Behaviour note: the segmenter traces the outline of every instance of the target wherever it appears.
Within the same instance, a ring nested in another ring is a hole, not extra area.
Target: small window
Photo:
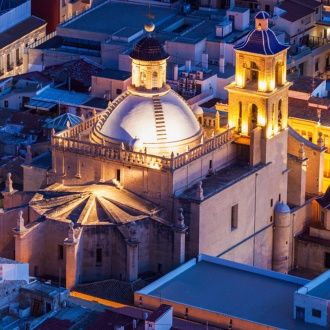
[[[273,216],[270,216],[270,223],[274,222],[273,221]]]
[[[212,169],[212,160],[210,160],[209,163],[209,169]]]
[[[116,94],[118,95],[122,94],[122,89],[116,89]]]
[[[98,264],[102,264],[102,248],[97,248],[96,251],[96,263]]]
[[[330,254],[329,252],[325,252],[324,265],[325,268],[330,268]]]
[[[319,70],[319,62],[315,62],[315,72]]]
[[[231,212],[231,230],[233,230],[237,228],[238,224],[238,204],[237,204],[233,206],[232,205]]]
[[[314,317],[321,318],[321,310],[316,309],[312,309],[312,316]]]
[[[281,194],[279,194],[279,201],[281,201]]]
[[[58,245],[58,258],[59,260],[63,260],[64,254],[64,250],[63,245]]]
[[[8,107],[8,100],[4,101],[4,106],[7,107]]]
[[[270,206],[273,207],[273,199],[271,199],[270,202]]]

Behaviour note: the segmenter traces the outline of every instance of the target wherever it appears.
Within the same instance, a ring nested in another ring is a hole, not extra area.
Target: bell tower
[[[255,15],[255,28],[248,34],[246,39],[243,43],[239,44],[234,47],[236,55],[236,77],[235,82],[226,87],[229,94],[229,110],[228,121],[230,127],[234,127],[237,134],[250,140],[250,162],[252,166],[260,161],[266,163],[272,160],[272,156],[268,153],[266,148],[268,140],[279,134],[287,128],[288,104],[288,89],[290,85],[286,80],[286,61],[288,46],[280,43],[272,30],[268,28],[268,23],[269,15],[265,12],[261,11]],[[260,147],[260,152],[255,151]]]

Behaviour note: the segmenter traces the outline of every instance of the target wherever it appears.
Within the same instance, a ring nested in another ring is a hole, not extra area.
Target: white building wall
[[[0,33],[10,28],[31,16],[31,2],[30,0],[26,2],[17,7],[12,9],[6,13],[2,15],[1,14],[0,27]]]
[[[2,280],[23,280],[29,283],[29,266],[27,263],[23,263],[19,264],[15,263],[11,264],[10,263],[8,264],[2,264]]]

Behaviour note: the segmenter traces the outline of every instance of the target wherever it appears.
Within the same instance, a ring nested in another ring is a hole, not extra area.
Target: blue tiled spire
[[[255,19],[255,27],[247,36],[245,41],[235,46],[234,49],[253,53],[265,55],[273,55],[282,51],[283,50],[288,48],[289,46],[279,42],[275,34],[272,30],[268,28],[268,24],[269,14],[263,11],[261,11],[256,14]]]

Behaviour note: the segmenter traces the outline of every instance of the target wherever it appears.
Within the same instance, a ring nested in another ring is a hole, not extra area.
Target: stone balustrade
[[[233,128],[227,130],[212,138],[184,153],[176,156],[172,153],[171,157],[159,156],[111,147],[86,141],[79,140],[76,138],[71,137],[83,131],[83,129],[78,128],[82,126],[90,127],[97,121],[98,117],[97,115],[89,120],[66,130],[63,132],[52,136],[52,148],[67,151],[71,151],[93,157],[119,161],[128,165],[131,164],[136,164],[151,168],[169,170],[174,170],[181,167],[206,154],[232,141],[233,140],[234,130]]]

